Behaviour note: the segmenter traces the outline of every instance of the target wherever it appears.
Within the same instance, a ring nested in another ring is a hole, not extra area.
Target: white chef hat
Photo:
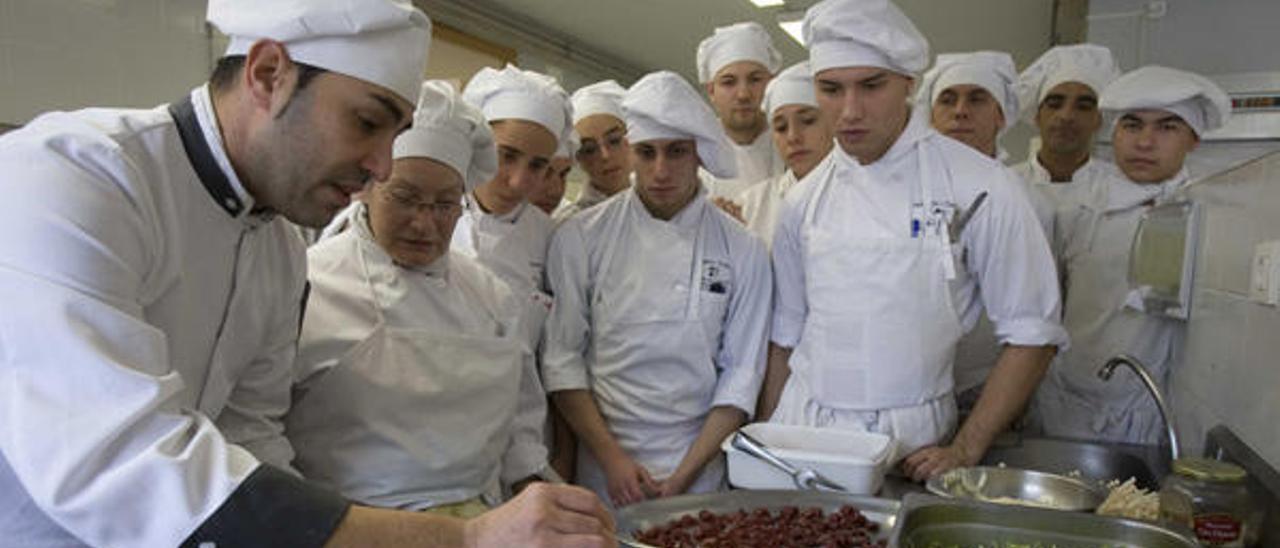
[[[431,30],[430,19],[407,0],[208,0],[207,21],[231,38],[225,55],[245,55],[256,40],[269,39],[285,43],[291,60],[347,75],[385,87],[411,103],[416,100],[426,67]]]
[[[573,112],[573,121],[575,125],[586,117],[599,114],[605,114],[613,116],[621,120],[623,116],[621,104],[627,90],[614,80],[605,80],[582,87],[575,91],[571,97]]]
[[[1007,52],[979,51],[977,52],[939,54],[933,67],[923,76],[921,85],[917,91],[917,104],[930,109],[941,93],[952,86],[961,85],[975,85],[983,88],[999,103],[1005,122],[1001,129],[1006,129],[1018,118],[1019,102],[1015,88],[1018,76],[1012,57]]]
[[[710,82],[718,71],[730,63],[741,61],[753,61],[762,64],[772,75],[781,68],[782,56],[773,45],[771,37],[762,25],[756,22],[744,22],[716,28],[711,36],[706,38],[699,44],[696,55],[696,62],[699,80],[703,83]]]
[[[1229,117],[1232,109],[1230,97],[1219,86],[1206,78],[1195,73],[1154,65],[1148,65],[1120,76],[1102,92],[1100,105],[1113,125],[1123,113],[1141,110],[1158,110],[1167,111],[1177,115],[1194,130],[1197,136],[1222,127]]]
[[[803,61],[785,69],[772,79],[766,88],[762,105],[763,109],[767,115],[771,117],[776,109],[786,105],[797,104],[817,107],[812,74],[808,61]]]
[[[393,158],[423,157],[436,160],[452,168],[462,176],[467,191],[492,178],[497,171],[497,155],[492,131],[480,110],[464,101],[447,81],[430,80],[423,83],[411,127],[396,138],[393,147]]]
[[[656,139],[693,139],[703,167],[718,178],[731,178],[737,175],[737,168],[720,122],[710,107],[686,80],[671,71],[659,71],[645,75],[628,90],[623,102],[624,120],[628,128],[628,139],[633,144]]]
[[[804,40],[809,48],[811,69],[815,73],[832,68],[867,66],[880,67],[913,77],[926,68],[929,55],[928,42],[911,21],[890,0],[825,0],[806,10],[802,28]]]
[[[1017,91],[1024,113],[1024,118],[1029,122],[1033,121],[1040,104],[1053,88],[1065,82],[1078,82],[1089,86],[1098,95],[1120,74],[1110,49],[1090,43],[1052,47],[1023,71],[1018,78]]]
[[[480,109],[490,122],[508,119],[526,120],[544,126],[557,140],[557,146],[567,139],[572,126],[572,108],[567,94],[554,78],[537,72],[522,70],[512,65],[508,65],[501,70],[485,67],[472,77],[463,92],[463,98]]]

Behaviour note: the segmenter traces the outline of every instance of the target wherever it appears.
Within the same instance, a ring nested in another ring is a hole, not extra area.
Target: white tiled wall
[[[1280,310],[1248,301],[1249,270],[1255,243],[1280,238],[1280,153],[1275,153],[1214,177],[1190,189],[1191,197],[1204,206],[1205,221],[1184,365],[1173,372],[1171,392],[1184,448],[1198,455],[1201,450],[1206,430],[1218,424],[1226,424],[1274,467],[1280,468]]]
[[[23,124],[42,111],[98,106],[149,107],[175,99],[205,79],[211,67],[210,42],[204,26],[205,0],[0,0],[0,122]]]

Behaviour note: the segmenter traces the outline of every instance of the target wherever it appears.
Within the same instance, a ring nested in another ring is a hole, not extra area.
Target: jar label
[[[1209,546],[1226,546],[1240,541],[1242,536],[1242,523],[1230,514],[1199,514],[1194,517],[1194,532],[1198,540]]]

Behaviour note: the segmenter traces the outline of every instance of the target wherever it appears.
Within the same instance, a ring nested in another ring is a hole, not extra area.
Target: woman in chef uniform
[[[396,138],[391,179],[373,187],[353,214],[351,228],[310,248],[308,258],[312,290],[300,340],[294,405],[286,418],[286,432],[297,451],[296,466],[305,476],[329,485],[351,499],[374,506],[418,509],[437,508],[461,517],[475,516],[501,500],[504,489],[536,478],[547,462],[540,432],[546,405],[528,345],[511,310],[517,298],[506,284],[471,258],[449,250],[451,233],[461,213],[463,192],[496,171],[496,156],[490,127],[478,110],[462,101],[446,82],[428,81],[423,86],[412,128]]]
[[[1083,189],[1076,202],[1059,207],[1057,215],[1061,228],[1061,274],[1065,293],[1063,321],[1075,344],[1054,364],[1036,399],[1045,431],[1050,435],[1118,442],[1153,444],[1163,441],[1164,426],[1158,409],[1137,377],[1124,372],[1105,382],[1096,373],[1106,360],[1121,353],[1139,358],[1162,388],[1182,355],[1185,321],[1144,313],[1141,294],[1132,289],[1127,277],[1131,248],[1140,221],[1150,207],[1173,199],[1192,180],[1184,161],[1203,135],[1224,125],[1232,111],[1229,97],[1218,86],[1200,75],[1158,66],[1147,66],[1121,76],[1102,91],[1101,106],[1111,129],[1115,162]]]
[[[768,84],[764,96],[763,104],[775,148],[786,164],[786,171],[763,184],[751,186],[741,193],[735,201],[740,204],[743,219],[748,229],[765,243],[766,247],[770,247],[778,212],[787,192],[824,159],[833,147],[833,127],[817,107],[809,64],[803,61],[782,71]]]

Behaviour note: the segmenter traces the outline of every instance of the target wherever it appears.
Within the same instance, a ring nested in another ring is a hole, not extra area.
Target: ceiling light
[[[802,46],[805,45],[802,32],[803,20],[799,19],[793,20],[779,20],[778,25],[791,37]]]
[[[785,5],[785,0],[750,0],[755,6],[760,8],[781,6]]]

